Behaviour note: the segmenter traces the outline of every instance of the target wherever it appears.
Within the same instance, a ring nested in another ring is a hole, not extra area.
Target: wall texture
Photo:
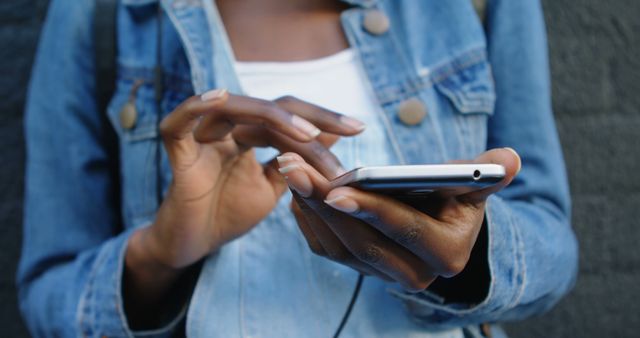
[[[573,198],[573,224],[581,245],[580,274],[575,290],[547,315],[508,327],[514,337],[638,337],[640,328],[640,250],[637,243],[640,238],[640,155],[637,142],[640,131],[640,2],[636,0],[544,0],[544,5],[549,35],[553,81],[554,108],[569,172]]]
[[[14,283],[16,264],[18,259],[21,237],[22,180],[24,167],[24,151],[22,127],[22,113],[26,86],[44,11],[46,10],[47,0],[2,0],[0,4],[0,134],[2,138],[0,145],[0,224],[0,247],[3,251],[0,255],[0,266],[2,270],[0,274],[0,337],[28,337],[18,314]]]
[[[574,226],[581,244],[581,274],[575,290],[549,314],[520,323],[509,324],[507,328],[512,337],[636,337],[640,328],[640,250],[637,242],[640,237],[640,158],[636,143],[640,127],[640,2],[636,0],[543,0],[548,24],[553,80],[554,107],[569,169],[574,203]],[[27,337],[18,315],[13,281],[16,262],[19,254],[23,166],[24,154],[21,122],[25,90],[43,12],[48,0],[3,0],[0,5],[0,133],[3,137],[0,148],[0,246],[3,250],[0,259],[0,335],[4,337]]]

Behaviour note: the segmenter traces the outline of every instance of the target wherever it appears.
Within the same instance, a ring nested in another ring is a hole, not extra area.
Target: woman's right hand
[[[296,152],[322,171],[327,177],[336,176],[343,170],[334,155],[327,149],[340,135],[347,136],[358,134],[365,128],[361,122],[291,97],[268,101],[242,96],[231,95],[222,90],[216,90],[186,100],[161,122],[160,130],[173,172],[173,179],[153,225],[134,232],[127,248],[126,261],[129,282],[144,288],[143,293],[158,294],[153,289],[157,286],[161,291],[179,272],[230,241],[247,232],[267,216],[287,188],[287,184],[277,170],[276,159],[264,164],[257,161],[252,147],[273,147],[282,152]],[[142,282],[148,279],[154,280],[154,286]]]

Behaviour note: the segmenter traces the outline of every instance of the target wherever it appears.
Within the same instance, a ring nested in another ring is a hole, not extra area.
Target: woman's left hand
[[[438,276],[451,277],[461,272],[466,266],[484,220],[486,200],[489,196],[508,185],[520,169],[520,160],[515,151],[506,148],[487,151],[475,159],[473,163],[495,163],[505,167],[506,174],[504,179],[496,185],[457,196],[430,195],[418,203],[407,204],[386,196],[347,187],[332,188],[330,182],[295,153],[286,153],[279,157],[280,169],[294,193],[293,212],[312,252],[351,267],[365,274],[377,276],[389,281],[396,281],[409,291],[419,291],[428,287]]]

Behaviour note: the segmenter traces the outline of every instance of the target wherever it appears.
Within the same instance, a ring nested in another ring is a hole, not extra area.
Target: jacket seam
[[[180,39],[185,48],[187,52],[187,58],[189,63],[190,69],[191,81],[195,82],[194,91],[204,91],[204,82],[198,72],[199,64],[198,60],[194,56],[198,54],[194,50],[193,46],[188,38],[186,38],[187,34],[186,30],[180,23],[174,12],[170,10],[165,10],[165,11],[169,17],[180,37]]]
[[[99,269],[103,264],[103,263],[106,258],[103,253],[104,247],[97,249],[96,258],[83,291],[81,295],[77,310],[78,314],[77,321],[83,336],[89,336],[85,331],[94,331],[95,323],[88,328],[86,327],[87,323],[85,312],[90,312],[93,307],[89,298],[93,296],[95,291],[94,281]]]
[[[509,219],[515,236],[514,241],[516,242],[514,246],[517,250],[516,254],[518,258],[518,262],[519,272],[518,277],[520,277],[520,280],[516,279],[516,281],[519,285],[518,290],[514,295],[512,301],[506,309],[511,309],[517,306],[523,295],[526,285],[526,279],[527,271],[525,259],[525,244],[522,240],[522,236],[520,230],[516,225],[515,218],[513,214],[509,208],[506,208],[509,215]]]
[[[422,90],[436,86],[452,76],[462,71],[479,64],[485,63],[489,64],[486,51],[484,47],[475,47],[442,62],[426,75],[420,76],[419,74],[399,85],[390,85],[379,89],[379,99],[381,104],[385,105],[400,101],[405,97],[408,97]],[[400,87],[400,95],[398,95],[397,87]]]

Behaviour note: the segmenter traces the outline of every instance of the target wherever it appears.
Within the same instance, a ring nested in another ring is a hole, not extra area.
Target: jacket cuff
[[[105,243],[100,249],[94,262],[87,282],[80,298],[77,315],[78,324],[84,337],[140,337],[151,338],[170,337],[173,332],[186,314],[187,302],[183,305],[178,307],[174,314],[168,314],[169,321],[157,329],[141,331],[132,331],[129,327],[124,309],[122,291],[122,284],[127,243],[135,229],[130,229]]]
[[[489,290],[484,300],[477,304],[461,303],[445,303],[443,298],[439,295],[427,290],[417,293],[409,293],[399,289],[390,289],[389,292],[404,302],[411,315],[417,320],[426,326],[438,329],[457,327],[486,322],[498,317],[497,315],[516,306],[524,290],[525,267],[521,236],[518,231],[509,208],[503,200],[496,196],[492,196],[487,200],[486,213],[486,223],[488,234],[488,250],[487,255],[490,277]]]

